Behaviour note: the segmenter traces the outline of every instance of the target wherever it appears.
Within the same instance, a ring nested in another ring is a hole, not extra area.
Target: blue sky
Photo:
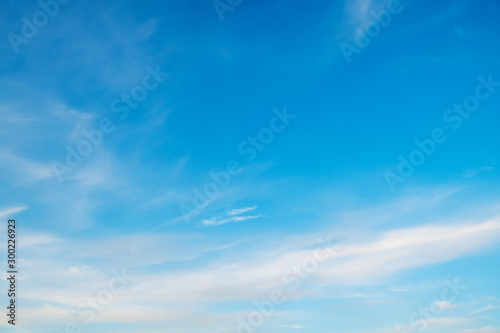
[[[6,1],[2,2],[0,52],[0,218],[17,217],[19,224],[19,322],[15,329],[2,320],[1,331],[36,332],[269,332],[338,333],[419,332],[500,333],[499,250],[500,237],[499,170],[500,51],[497,1],[356,0],[312,2],[300,1],[107,1]],[[265,311],[255,304],[272,304]],[[283,301],[272,301],[279,292]]]

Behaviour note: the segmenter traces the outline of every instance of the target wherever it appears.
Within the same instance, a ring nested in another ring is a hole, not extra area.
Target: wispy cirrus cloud
[[[493,170],[495,168],[490,166],[491,167],[484,167],[477,169],[469,169],[465,170],[462,176],[468,178],[473,177],[481,173]]]
[[[477,309],[469,313],[469,315],[473,315],[482,312],[494,309],[498,309],[499,308],[498,306],[494,306],[490,304],[491,305],[486,306],[482,308]]]
[[[459,333],[500,333],[500,328],[490,327],[483,327],[485,328],[471,329],[464,329],[459,331]]]
[[[305,328],[307,326],[299,325],[280,325],[280,327],[288,328],[290,329],[297,330]]]
[[[149,234],[100,239],[92,241],[71,241],[48,234],[36,235],[31,231],[25,251],[24,266],[26,290],[25,303],[30,312],[29,322],[33,327],[36,323],[83,319],[71,312],[90,296],[95,294],[95,287],[105,284],[110,277],[110,268],[126,267],[128,274],[137,278],[131,286],[118,295],[115,301],[95,318],[96,323],[143,323],[152,320],[181,329],[186,329],[188,323],[206,319],[206,313],[216,314],[206,324],[211,327],[230,327],[245,310],[244,303],[264,297],[275,288],[287,289],[289,281],[284,280],[285,273],[292,267],[311,255],[318,235],[290,236],[293,242],[283,241],[291,246],[269,245],[265,248],[239,247],[244,259],[236,258],[224,249],[238,245],[238,238],[230,244],[216,244],[200,235]],[[384,278],[412,269],[444,262],[475,253],[500,242],[500,219],[492,219],[482,222],[471,222],[464,224],[431,225],[369,232],[363,240],[351,239],[348,234],[335,239],[335,244],[326,245],[330,253],[301,288],[287,294],[287,298],[296,300],[317,295],[334,298],[345,288],[362,288],[376,281],[383,284]],[[440,329],[451,327],[464,328],[474,319],[468,316],[464,318],[439,318],[429,324],[431,328]],[[230,209],[214,222],[221,223],[232,218],[249,219],[247,215],[229,215]],[[241,214],[258,209],[252,206],[234,209]],[[186,265],[181,271],[166,263],[182,262]],[[453,303],[436,303],[437,308],[452,309]],[[284,325],[297,318],[287,314],[283,314]],[[302,325],[278,326],[284,329],[302,329]],[[149,273],[143,269],[153,265],[160,270]],[[213,303],[221,304],[220,308],[208,310]],[[55,314],[55,319],[46,319],[47,312]],[[231,311],[224,307],[225,302],[231,302]],[[311,281],[321,281],[324,283],[309,285]],[[46,270],[47,264],[53,268],[50,272]],[[483,333],[498,333],[492,330]]]
[[[333,279],[343,283],[365,283],[403,271],[423,266],[445,262],[460,257],[469,253],[475,253],[500,241],[500,218],[495,218],[479,223],[456,225],[432,225],[390,230],[377,237],[371,242],[351,244],[346,244],[336,251],[335,257],[340,261],[336,264],[329,266],[325,271],[329,280]]]
[[[20,181],[25,182],[27,181],[32,182],[54,177],[53,172],[49,165],[43,164],[30,159],[19,156],[7,151],[0,151],[0,159],[4,161],[0,165],[3,169],[13,174],[22,176],[22,178],[16,178],[16,181]]]
[[[363,26],[368,21],[369,17],[369,12],[377,6],[380,1],[372,0],[359,0],[355,1],[345,1],[345,11],[352,24],[357,24]]]
[[[0,218],[4,218],[28,209],[28,207],[24,206],[21,206],[17,207],[11,207],[0,210]]]
[[[471,318],[451,317],[444,317],[440,318],[433,318],[427,322],[426,330],[431,331],[447,329],[467,324],[471,322]],[[397,329],[386,331],[387,332],[395,332],[393,333],[402,332],[417,332],[422,331],[422,327],[411,325],[407,325],[409,326],[399,327]]]
[[[220,225],[231,222],[241,222],[246,220],[258,218],[262,217],[262,215],[253,215],[251,216],[235,216],[230,218],[219,220],[218,219],[214,217],[210,219],[205,220],[201,220],[203,224],[208,226],[213,225]]]
[[[447,301],[443,300],[442,301],[438,301],[434,302],[434,307],[438,309],[446,309],[455,308],[456,306],[456,304],[453,304]]]
[[[227,212],[227,215],[231,216],[236,215],[237,215],[251,211],[257,209],[257,206],[250,206],[252,207],[248,207],[237,209],[233,209]]]
[[[209,219],[205,219],[201,221],[203,225],[210,226],[221,225],[226,223],[235,222],[241,222],[247,220],[254,219],[262,217],[262,215],[246,215],[240,216],[240,215],[248,212],[253,211],[259,207],[256,206],[249,206],[249,207],[234,209],[228,211],[215,217]]]

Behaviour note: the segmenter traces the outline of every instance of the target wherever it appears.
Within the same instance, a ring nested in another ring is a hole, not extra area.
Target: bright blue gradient
[[[73,1],[49,8],[48,22],[29,38],[23,36],[23,26],[42,10],[37,1],[4,1],[0,6],[1,49],[0,58],[0,217],[16,216],[19,220],[21,271],[19,328],[0,322],[1,331],[63,332],[72,321],[84,332],[236,332],[239,325],[274,288],[290,292],[254,332],[419,332],[500,333],[499,245],[500,241],[499,168],[500,80],[499,1],[352,0],[348,1],[220,1],[216,10],[212,1]],[[294,262],[299,263],[330,235],[333,253],[293,290],[281,277]],[[97,295],[122,268],[136,278],[100,310],[80,306]],[[82,132],[97,133],[90,153],[73,167],[67,166],[67,153],[90,141]],[[379,13],[391,13],[388,8],[397,8],[363,47],[355,42]],[[482,97],[476,110],[459,115],[453,108],[479,91]],[[456,279],[467,288],[451,301],[441,300],[447,282]],[[414,142],[428,142],[437,128],[447,139],[431,145],[427,154]],[[401,175],[414,151],[425,159],[407,175]],[[134,91],[147,91],[144,100],[127,102],[122,98]],[[431,320],[420,312],[435,304],[443,308]],[[258,148],[250,142],[272,132],[272,138]],[[213,183],[218,194],[211,197],[203,189]],[[238,172],[228,173],[227,164],[235,160]],[[345,42],[358,50],[345,57]],[[225,175],[218,185],[210,174]],[[66,167],[59,177],[53,167]],[[196,213],[183,215],[183,206]],[[291,117],[280,119],[285,109]]]

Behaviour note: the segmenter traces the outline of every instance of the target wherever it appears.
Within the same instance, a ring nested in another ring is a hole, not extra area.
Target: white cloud
[[[453,317],[445,317],[443,318],[432,318],[426,322],[426,330],[429,331],[448,328],[466,324],[470,322],[471,320],[467,318]],[[422,331],[421,325],[408,325],[402,329],[404,330],[395,330],[395,332],[418,332]]]
[[[468,178],[473,177],[483,172],[490,171],[494,169],[494,167],[481,167],[483,168],[475,169],[469,169],[465,170],[462,176]]]
[[[375,0],[357,0],[355,1],[346,1],[346,11],[351,21],[351,24],[359,24],[363,28],[369,18],[369,12],[373,9]]]
[[[500,333],[500,328],[490,327],[483,327],[485,328],[472,329],[468,329],[460,330],[459,333]]]
[[[447,309],[454,308],[457,306],[447,301],[442,300],[444,301],[438,301],[434,302],[434,307],[438,309]]]
[[[251,206],[249,207],[229,210],[222,214],[219,214],[218,216],[207,219],[203,219],[201,223],[207,226],[211,226],[220,225],[231,222],[239,222],[243,221],[262,217],[262,215],[251,215],[237,216],[247,212],[252,211],[258,208],[257,206]]]
[[[96,274],[97,273],[95,270],[88,266],[83,264],[76,264],[78,265],[70,266],[68,269],[70,273],[76,277],[80,278],[84,278],[89,277]]]
[[[485,311],[494,309],[499,308],[498,306],[494,306],[490,304],[490,305],[487,306],[479,309],[477,309],[469,313],[469,315],[473,315],[479,313],[479,312],[483,312]]]
[[[50,165],[44,164],[24,158],[4,150],[0,152],[0,160],[4,161],[0,165],[2,168],[9,171],[9,173],[15,174],[19,174],[23,177],[19,179],[14,180],[17,182],[36,181],[48,178],[54,177],[53,171]]]
[[[202,223],[207,226],[220,225],[231,222],[239,222],[251,219],[253,219],[262,217],[262,215],[254,215],[252,216],[237,216],[221,220],[219,220],[215,217],[212,218],[207,220],[202,220]]]
[[[229,216],[238,215],[257,209],[257,206],[250,206],[252,207],[248,207],[237,209],[233,209],[227,212],[228,217]]]
[[[347,244],[337,249],[331,259],[337,263],[324,269],[323,273],[328,279],[344,283],[367,283],[403,271],[427,265],[440,263],[460,257],[467,254],[475,253],[500,241],[500,219],[496,218],[485,222],[471,224],[415,227],[388,231],[371,242],[354,244]]]
[[[500,241],[500,219],[494,219],[479,223],[416,227],[372,233],[368,240],[354,242],[347,239],[335,246],[325,245],[334,252],[324,261],[318,263],[318,269],[298,291],[292,291],[282,277],[293,266],[314,254],[314,250],[308,241],[293,238],[290,246],[252,249],[239,253],[235,258],[234,251],[215,251],[216,260],[186,267],[179,271],[161,263],[181,261],[188,263],[197,257],[197,253],[205,253],[203,249],[197,249],[201,237],[175,237],[167,234],[144,235],[118,239],[104,239],[90,243],[60,242],[53,245],[42,242],[36,247],[26,247],[27,262],[24,269],[36,281],[26,282],[25,301],[42,303],[49,298],[59,309],[76,308],[81,301],[95,294],[95,286],[105,285],[111,276],[110,270],[126,266],[129,274],[137,277],[130,286],[116,297],[116,306],[120,308],[134,308],[136,318],[146,320],[163,307],[168,308],[171,303],[183,307],[203,306],[214,302],[266,299],[270,291],[278,287],[287,293],[288,300],[317,294],[327,297],[328,288],[345,289],[349,284],[369,285],[382,278],[411,269],[443,262],[480,251]],[[121,312],[114,305],[97,319],[100,321],[119,321],[117,316]],[[96,258],[104,261],[92,266],[92,274],[87,274],[85,279],[75,278],[80,273],[90,273],[82,264],[74,264]],[[471,319],[443,318],[435,322],[436,327],[451,326]],[[154,264],[160,269],[152,273],[143,269],[145,266]],[[183,315],[194,320],[197,316],[196,311],[189,311]],[[131,254],[128,249],[141,241],[143,245]],[[172,309],[172,316],[163,319],[166,322],[174,321],[175,309]],[[179,244],[184,244],[183,249],[172,243],[178,238]],[[453,305],[443,302],[439,305],[445,308]],[[314,283],[312,288],[309,282],[321,280],[321,284]],[[312,241],[318,237],[302,236]],[[45,269],[50,263],[51,271]]]
[[[292,329],[297,330],[305,328],[307,326],[299,325],[280,325],[280,327],[283,327]]]
[[[36,234],[26,233],[24,234],[23,235],[23,247],[34,247],[50,245],[54,245],[61,242],[62,240],[52,235],[44,234]]]
[[[23,206],[19,206],[21,207],[12,207],[1,210],[0,211],[0,218],[10,217],[14,214],[16,214],[27,209],[29,207]]]

